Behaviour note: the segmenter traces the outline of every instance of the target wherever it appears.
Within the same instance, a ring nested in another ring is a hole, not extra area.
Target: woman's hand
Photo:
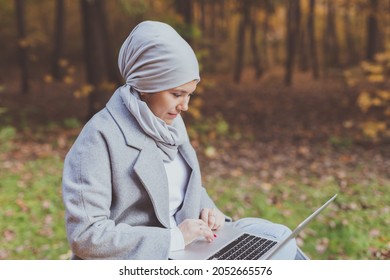
[[[185,243],[185,245],[187,245],[199,237],[203,237],[208,241],[210,242],[214,240],[214,235],[213,233],[206,223],[200,219],[187,219],[182,222],[182,223],[178,225],[178,227],[182,233]]]
[[[208,226],[211,230],[217,230],[221,229],[224,225],[225,221],[225,216],[222,212],[215,208],[209,209],[211,208],[203,208],[200,215],[201,220],[203,220]]]

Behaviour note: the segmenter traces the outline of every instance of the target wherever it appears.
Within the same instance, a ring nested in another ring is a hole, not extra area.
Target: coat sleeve
[[[123,223],[117,223],[110,218],[110,207],[112,200],[112,172],[113,164],[110,160],[110,155],[105,136],[98,128],[87,124],[67,155],[64,163],[63,180],[63,197],[66,213],[66,220],[67,236],[73,253],[78,257],[84,259],[168,259],[170,240],[170,230],[162,227],[142,226],[133,226]]]
[[[206,190],[205,187],[202,186],[201,189],[201,205],[200,203],[201,209],[206,208],[217,208],[217,207],[212,199],[211,199]]]

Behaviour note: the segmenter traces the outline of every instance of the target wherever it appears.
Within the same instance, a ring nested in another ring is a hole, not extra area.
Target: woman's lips
[[[168,115],[172,118],[176,118],[178,114],[179,116],[179,113],[168,113]]]

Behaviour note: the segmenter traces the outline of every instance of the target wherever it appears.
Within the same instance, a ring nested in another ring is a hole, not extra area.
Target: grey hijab
[[[178,150],[178,146],[184,143],[187,138],[185,128],[180,129],[175,124],[177,120],[174,121],[172,125],[168,125],[162,120],[154,115],[145,102],[140,99],[139,93],[154,93],[159,92],[177,87],[194,80],[200,81],[199,73],[198,62],[192,49],[184,39],[170,26],[164,23],[152,21],[145,21],[136,26],[132,31],[123,44],[119,53],[118,64],[121,74],[127,83],[117,90],[127,108],[137,120],[144,132],[155,140],[164,161],[168,162],[174,159]]]

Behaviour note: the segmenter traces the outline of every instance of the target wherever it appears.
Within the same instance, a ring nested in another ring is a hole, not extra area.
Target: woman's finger
[[[214,209],[211,209],[208,214],[208,227],[209,225],[210,229],[214,229],[214,228],[216,225],[217,220],[216,217]]]
[[[187,245],[192,242],[196,239],[200,237],[204,237],[207,240],[211,242],[214,238],[214,235],[211,230],[208,226],[203,220],[199,219],[187,219],[182,222],[182,223],[178,225],[178,227],[181,231],[182,232],[185,243]]]
[[[214,213],[215,213],[216,221],[214,225],[214,228],[211,229],[218,230],[219,230],[223,228],[225,222],[225,218],[224,214],[217,209],[216,209]]]
[[[209,217],[209,213],[210,209],[206,208],[203,208],[201,212],[201,213],[200,217],[202,221],[204,221],[208,226]]]
[[[210,242],[214,240],[214,235],[210,228],[207,226],[201,226],[199,230],[201,231],[199,233],[201,237],[202,235],[206,240]]]

